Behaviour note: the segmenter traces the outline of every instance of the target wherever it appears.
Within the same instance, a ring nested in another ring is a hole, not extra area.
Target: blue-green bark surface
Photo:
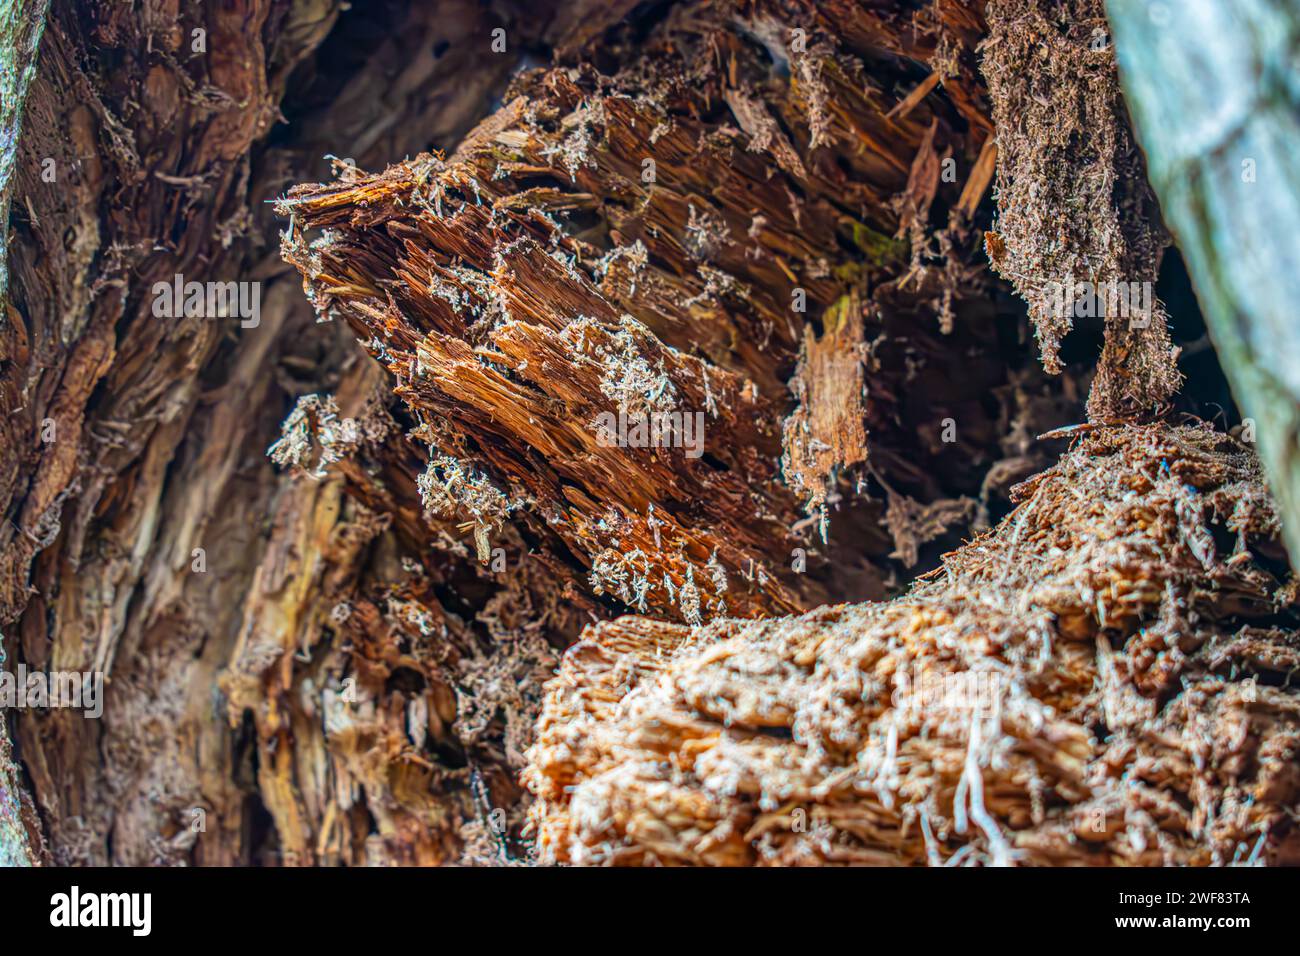
[[[1294,564],[1300,561],[1300,296],[1300,53],[1300,12],[1292,0],[1107,0],[1122,81],[1138,137],[1147,154],[1150,179],[1185,258],[1213,338],[1243,414],[1253,421],[1265,467],[1285,520],[1284,533]]]
[[[49,0],[0,0],[0,226],[0,298],[3,302],[7,288],[7,243],[9,200],[9,185],[17,155],[17,146],[21,125],[22,109],[30,82],[35,73],[38,48],[44,25]]]

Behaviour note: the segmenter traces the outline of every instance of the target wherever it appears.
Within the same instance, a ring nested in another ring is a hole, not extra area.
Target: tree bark
[[[1295,86],[1295,53],[1288,39],[1298,26],[1294,6],[1269,0],[1201,0],[1175,5],[1108,0],[1122,78],[1164,216],[1179,239],[1224,368],[1259,446],[1284,518],[1283,532],[1293,555],[1300,555],[1300,338],[1297,334],[1294,305],[1300,295],[1300,257],[1292,237],[1300,220],[1300,190],[1294,145],[1300,138],[1300,93]]]
[[[11,309],[3,327],[3,525],[0,599],[9,667],[105,673],[107,697],[101,721],[64,709],[9,711],[25,785],[39,813],[48,861],[59,863],[226,863],[384,860],[445,858],[458,809],[428,797],[394,801],[382,767],[365,765],[335,781],[314,772],[296,780],[277,692],[262,693],[268,643],[309,641],[294,625],[315,629],[341,598],[373,545],[391,562],[392,544],[372,545],[383,524],[340,498],[341,482],[282,481],[264,454],[296,396],[326,387],[364,403],[375,371],[346,338],[320,327],[277,254],[277,225],[267,202],[307,169],[325,170],[320,153],[347,145],[359,157],[400,155],[432,141],[452,144],[482,114],[514,62],[489,60],[468,84],[464,36],[488,33],[486,16],[472,3],[427,10],[395,4],[371,13],[369,33],[356,21],[339,49],[320,48],[340,17],[340,4],[267,2],[153,14],[115,4],[54,3],[29,98],[16,170]],[[262,283],[259,327],[205,318],[165,322],[155,317],[153,285],[181,275],[200,281],[236,279]],[[319,716],[323,660],[303,669]],[[248,710],[226,708],[248,683],[257,690]],[[268,138],[282,110],[293,113],[292,133]],[[373,773],[374,806],[366,810],[360,780]],[[306,544],[338,557],[328,574]],[[427,586],[450,573],[444,561]],[[56,181],[41,178],[52,159]]]
[[[23,108],[36,64],[38,47],[44,29],[47,3],[22,0],[3,0],[0,4],[0,323],[8,311],[8,229],[11,179],[18,156],[18,144]],[[39,836],[30,799],[21,784],[17,768],[13,766],[7,727],[0,725],[0,866],[28,865],[33,861],[32,836]],[[0,637],[0,667],[6,660],[3,641]],[[0,351],[0,360],[10,360],[9,354]]]

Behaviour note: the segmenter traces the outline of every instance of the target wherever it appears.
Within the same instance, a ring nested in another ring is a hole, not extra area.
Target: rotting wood
[[[527,796],[518,779],[558,656],[591,623],[683,639],[681,621],[804,611],[824,603],[894,596],[949,547],[1000,517],[1013,483],[1047,467],[1063,444],[1034,437],[1079,419],[1091,363],[1044,375],[1024,321],[978,253],[1000,142],[976,50],[987,33],[982,2],[685,2],[680,4],[397,2],[347,10],[330,0],[156,9],[54,0],[16,168],[14,303],[0,364],[0,618],[10,659],[33,666],[104,667],[111,677],[103,722],[59,712],[12,715],[41,858],[60,863],[344,865],[523,862]],[[261,326],[160,319],[149,309],[152,282],[186,277],[261,281]],[[592,421],[620,409],[703,413],[704,453],[603,445]],[[42,158],[56,159],[58,189],[40,181]],[[498,25],[510,36],[506,55],[488,47]],[[1288,853],[1279,828],[1260,855]],[[217,57],[190,49],[197,28]],[[611,618],[642,607],[654,621]],[[1270,635],[1259,653],[1281,662]]]
[[[856,52],[886,46],[928,62],[912,23],[839,8],[748,6],[740,22],[707,4],[673,17],[613,76],[583,66],[536,71],[519,77],[502,106],[447,158],[424,156],[371,175],[340,166],[336,184],[295,187],[277,208],[290,225],[284,248],[322,319],[341,318],[393,376],[429,450],[421,487],[431,515],[464,523],[485,562],[493,537],[512,519],[598,596],[688,622],[810,608],[834,596],[824,572],[827,530],[836,508],[864,502],[871,475],[924,502],[982,493],[933,463],[994,437],[980,394],[994,387],[1008,419],[1020,416],[1025,391],[990,380],[996,332],[976,303],[984,287],[964,230],[991,179],[993,155],[973,70],[949,64],[954,103],[890,114],[892,95],[869,78]],[[639,441],[635,424],[659,417],[700,423],[703,443]],[[977,40],[978,19],[951,28],[948,57]],[[929,213],[939,193],[955,217],[936,243]],[[896,573],[887,546],[873,556],[881,582]],[[940,174],[939,159],[968,167],[962,182]],[[601,418],[619,421],[618,442],[604,440]],[[815,31],[806,46],[794,43],[794,23]],[[953,533],[976,512],[948,511]],[[981,126],[962,133],[973,111]],[[773,60],[792,71],[782,82]],[[945,433],[958,420],[963,437]]]
[[[982,69],[988,81],[998,147],[999,218],[986,243],[990,261],[1027,301],[1046,368],[1057,371],[1062,338],[1072,329],[1076,315],[1104,319],[1105,339],[1088,405],[1090,419],[1111,422],[1154,413],[1175,394],[1181,382],[1164,307],[1152,293],[1160,260],[1168,241],[1125,110],[1102,0],[990,0],[987,9],[991,33],[983,45]]]
[[[1153,426],[1093,429],[1058,465],[1016,488],[1019,505],[997,528],[950,555],[907,595],[892,602],[824,608],[804,616],[686,628],[631,617],[593,627],[568,651],[548,692],[525,779],[538,798],[530,813],[542,861],[594,865],[783,865],[846,864],[1197,865],[1299,861],[1300,694],[1285,678],[1300,662],[1294,586],[1278,541],[1278,522],[1253,452],[1210,428]]]

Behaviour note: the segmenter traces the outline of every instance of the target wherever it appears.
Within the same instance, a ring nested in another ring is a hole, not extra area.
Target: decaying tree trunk
[[[13,767],[0,755],[0,848],[21,831],[35,860],[64,864],[436,864],[544,862],[1290,862],[1297,705],[1282,676],[1295,665],[1294,600],[1272,508],[1251,452],[1219,433],[1159,420],[1167,402],[1202,413],[1193,382],[1180,397],[1175,315],[1158,303],[1145,324],[1097,323],[1100,357],[1074,346],[1045,289],[1065,272],[1084,282],[1154,281],[1167,241],[1124,110],[1099,0],[907,0],[892,4],[766,0],[540,3],[270,1],[173,7],[53,0],[23,121],[11,224],[12,307],[0,318],[1,622],[6,659],[32,669],[106,673],[103,719],[60,708],[9,712]],[[229,280],[256,283],[257,316],[160,314],[158,285]],[[978,706],[927,697],[932,681],[976,687]]]
[[[431,734],[393,769],[380,757],[387,723],[406,740],[406,719],[390,707],[415,678],[412,658],[392,643],[374,666],[398,673],[377,717],[359,704],[358,729],[327,728],[356,758],[352,770],[335,770],[324,748],[326,702],[343,689],[318,642],[334,608],[354,595],[361,577],[388,582],[407,578],[391,521],[341,497],[342,479],[282,480],[264,454],[297,396],[319,390],[367,398],[379,369],[315,317],[280,258],[271,200],[331,150],[377,159],[456,142],[489,105],[517,61],[479,56],[466,42],[496,25],[477,4],[389,5],[346,20],[337,3],[263,3],[162,9],[56,2],[50,12],[26,109],[15,176],[10,311],[3,324],[3,461],[0,604],[9,667],[106,673],[104,717],[93,721],[70,709],[7,711],[25,789],[39,814],[40,857],[55,863],[371,862],[444,859],[459,849],[456,827],[470,806],[468,756],[437,715],[456,713],[448,686],[426,687]],[[246,329],[234,318],[156,318],[154,283],[194,279],[259,281],[260,322]],[[427,554],[423,591],[462,577],[476,642],[492,647],[487,625],[472,620],[528,586],[522,575],[507,588],[477,583],[474,569]],[[544,10],[511,23],[521,43],[541,34]],[[299,701],[317,718],[314,729],[292,727]],[[494,788],[514,786],[488,761],[482,774]],[[479,730],[498,749],[504,731],[496,725]],[[336,48],[326,42],[343,21],[348,34]],[[277,116],[288,113],[291,131],[274,134]],[[550,615],[550,626],[563,632],[567,610]]]

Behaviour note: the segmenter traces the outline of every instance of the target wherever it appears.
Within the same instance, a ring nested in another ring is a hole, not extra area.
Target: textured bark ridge
[[[1254,860],[1295,864],[1300,845],[1295,816],[1300,800],[1300,694],[1287,679],[1300,661],[1294,587],[1278,580],[1285,572],[1276,517],[1253,452],[1204,427],[1132,427],[1094,429],[1054,468],[1017,487],[1018,506],[997,528],[955,552],[905,596],[892,602],[826,608],[798,617],[688,629],[631,617],[593,627],[567,654],[548,694],[525,778],[539,798],[530,812],[542,860],[589,864],[1219,864]]]
[[[45,22],[47,0],[5,0],[0,5],[0,223],[7,223],[10,198],[10,183],[18,155],[18,140],[27,92],[36,69],[37,54]],[[0,307],[7,289],[8,270],[7,255],[8,228],[0,228]]]
[[[1197,280],[1197,288],[1214,341],[1242,409],[1258,431],[1260,447],[1285,519],[1284,530],[1291,553],[1300,553],[1300,343],[1294,308],[1300,293],[1300,273],[1293,238],[1300,209],[1300,172],[1294,143],[1300,138],[1300,92],[1294,83],[1295,61],[1290,38],[1297,29],[1297,10],[1291,5],[1264,0],[1244,0],[1229,4],[1198,2],[1180,6],[1175,17],[1164,7],[1132,2],[1109,2],[1122,78],[1138,132],[1149,157],[1152,184]]]
[[[264,454],[300,397],[329,392],[343,420],[365,420],[354,440],[401,449],[400,429],[387,429],[383,373],[335,326],[318,326],[295,273],[281,261],[271,200],[304,175],[325,175],[321,153],[346,149],[359,161],[412,154],[432,143],[454,145],[489,108],[520,59],[479,55],[503,21],[521,46],[564,41],[538,3],[496,18],[476,3],[378,4],[345,13],[337,3],[197,5],[160,9],[55,0],[28,99],[14,175],[9,309],[0,324],[0,618],[7,669],[101,671],[107,676],[102,720],[64,709],[6,711],[18,772],[0,771],[0,826],[39,833],[37,858],[60,864],[432,863],[460,858],[463,828],[499,806],[520,817],[514,772],[555,648],[568,645],[588,618],[581,600],[565,601],[541,563],[489,578],[451,552],[432,552],[405,457],[396,452],[363,472],[355,457],[322,479],[283,476]],[[246,329],[236,319],[156,317],[153,283],[186,280],[260,282],[260,324]],[[375,496],[345,495],[350,472]]]
[[[0,324],[8,311],[8,225],[11,196],[10,184],[18,155],[18,139],[27,92],[35,72],[39,42],[44,29],[46,9],[45,0],[3,0],[0,4]],[[12,762],[7,728],[0,723],[0,866],[30,865],[39,855],[40,837],[39,826],[35,824],[29,796],[20,784],[20,772]],[[0,361],[8,361],[10,357],[7,347],[0,343]],[[0,637],[0,666],[5,665],[6,653]]]

